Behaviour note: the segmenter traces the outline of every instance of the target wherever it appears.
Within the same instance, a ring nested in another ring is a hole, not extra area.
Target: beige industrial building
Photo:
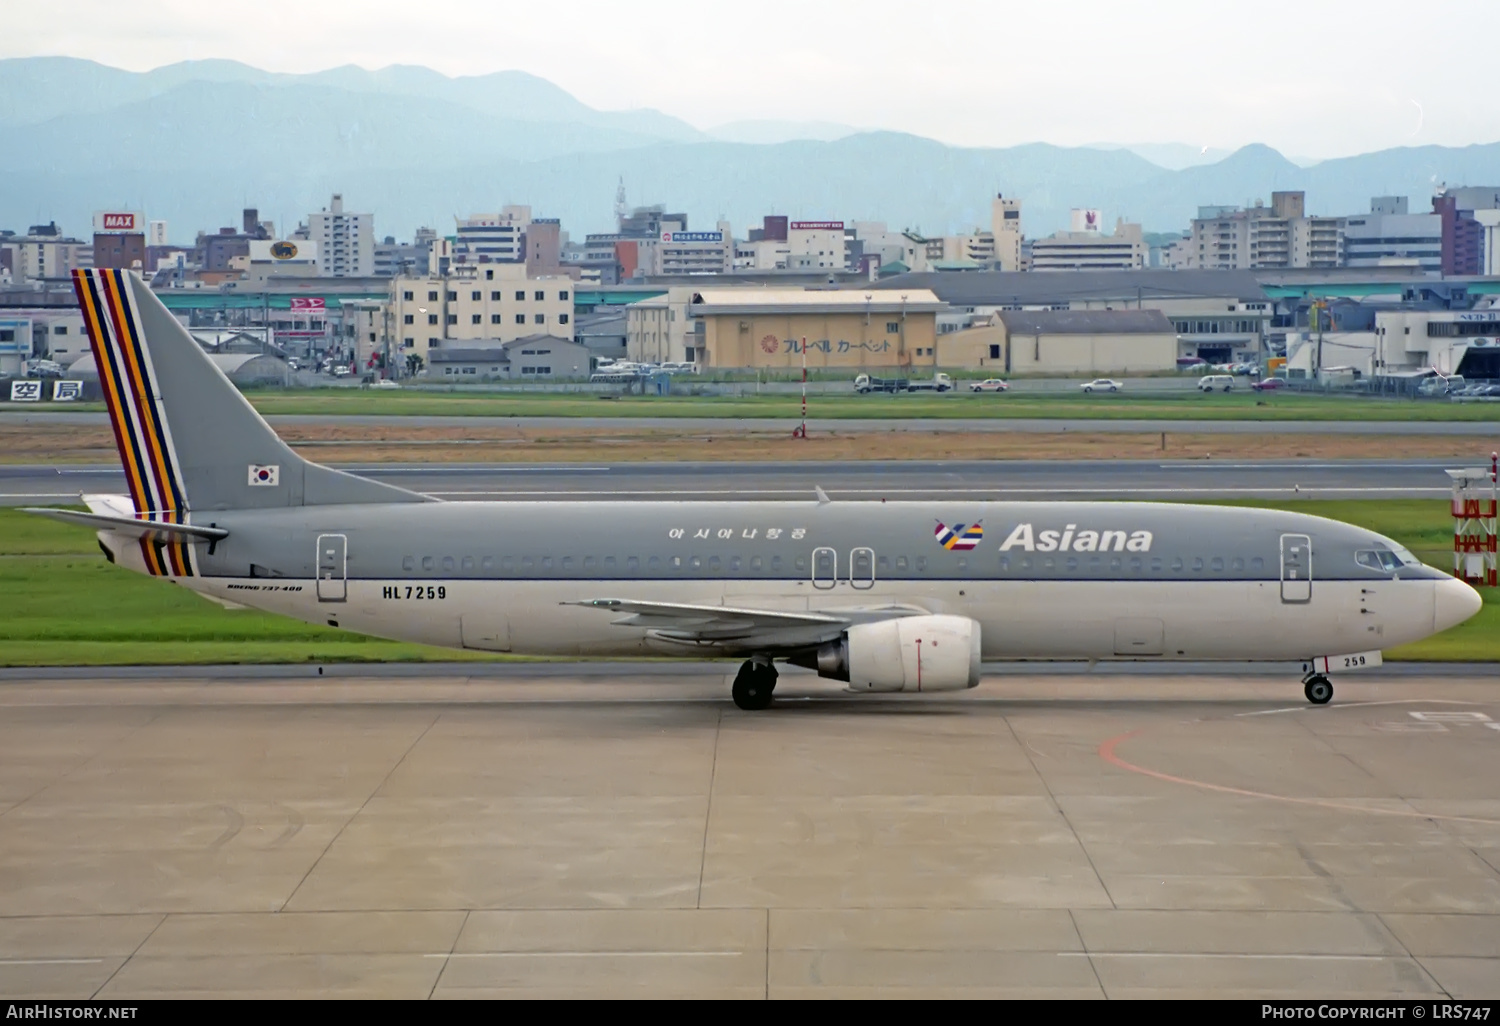
[[[708,367],[793,369],[802,367],[806,339],[806,365],[810,368],[897,368],[914,373],[937,367],[936,316],[944,305],[930,290],[867,290],[703,289],[694,292],[688,312],[701,326],[701,342],[696,345],[690,358]]]
[[[1160,310],[1061,311],[999,311],[985,324],[941,336],[936,346],[939,367],[993,368],[997,375],[1023,374],[1096,375],[1166,371],[1176,369],[1178,342],[1174,326]]]
[[[414,354],[426,361],[429,351],[480,339],[509,340],[535,334],[547,334],[568,339],[573,337],[574,282],[567,276],[528,278],[524,263],[459,265],[448,275],[392,279],[391,313],[392,350],[399,350],[401,359]],[[368,336],[369,326],[361,326]]]

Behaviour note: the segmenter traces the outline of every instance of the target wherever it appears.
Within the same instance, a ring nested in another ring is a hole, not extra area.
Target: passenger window
[[[805,572],[807,568],[807,556],[797,556],[795,559],[795,568],[800,572]]]
[[[593,556],[586,556],[583,560],[583,568],[586,570],[591,570],[596,568],[597,564],[597,559]]]
[[[1043,568],[1049,572],[1055,570],[1056,563],[1054,558],[1048,555],[1043,562]]]
[[[465,571],[473,571],[475,564],[474,558],[471,556],[466,556],[462,558],[462,569]]]
[[[1253,557],[1251,561],[1251,567],[1253,572],[1262,572],[1264,565],[1264,560],[1260,557]]]
[[[925,573],[927,568],[927,562],[926,557],[915,557],[915,567],[916,571]]]
[[[889,557],[881,556],[877,560],[877,567],[879,572],[883,574],[889,571]]]
[[[403,557],[402,562],[402,569],[405,571],[411,571],[415,569],[415,561],[413,556],[408,555]]]
[[[674,555],[671,559],[671,564],[673,568],[681,568],[682,564],[682,557]]]
[[[1142,572],[1143,568],[1143,561],[1141,557],[1131,557],[1130,564],[1131,572],[1138,574]]]
[[[773,573],[780,573],[782,570],[782,558],[778,555],[774,555],[771,560],[771,569]]]
[[[1009,557],[1003,555],[999,557],[999,565],[1002,572],[1008,571],[1010,568]]]
[[[963,572],[967,570],[967,560],[964,556],[957,559],[957,567],[960,572]]]
[[[608,556],[604,558],[604,566],[607,572],[614,572],[616,568],[616,558],[612,556]]]
[[[455,561],[453,557],[449,556],[442,557],[442,567],[445,572],[452,572],[455,568]]]
[[[435,559],[431,556],[424,556],[421,561],[422,569],[425,571],[431,571],[435,569]]]
[[[690,564],[693,569],[701,569],[702,565],[702,561],[700,556],[695,555],[690,558]]]
[[[657,556],[651,556],[649,560],[648,566],[650,570],[658,570],[661,568],[662,564],[661,558]]]
[[[523,556],[521,559],[522,568],[525,570],[532,570],[534,566],[534,559],[530,556]]]
[[[761,571],[763,568],[763,558],[760,556],[753,556],[750,565],[752,571]]]
[[[1181,572],[1184,568],[1184,561],[1180,556],[1172,558],[1171,569],[1175,572]]]
[[[481,560],[481,569],[484,571],[493,571],[494,567],[494,558],[491,556],[484,556]]]
[[[1195,572],[1201,572],[1204,568],[1204,559],[1200,556],[1196,556],[1193,558],[1192,569]]]
[[[566,556],[561,558],[560,564],[563,571],[571,571],[573,567],[573,557],[568,557]]]
[[[716,556],[709,557],[708,569],[715,574],[721,570],[720,562],[720,558]]]
[[[1225,565],[1223,557],[1215,557],[1211,560],[1210,567],[1213,572],[1223,572]]]
[[[1231,570],[1235,572],[1243,572],[1245,567],[1244,564],[1244,559],[1241,557],[1236,557],[1230,562]]]
[[[1161,571],[1163,567],[1163,563],[1161,557],[1153,557],[1151,561],[1151,568],[1152,572],[1157,572]]]
[[[908,560],[906,556],[901,556],[896,558],[896,566],[898,571],[906,571],[908,568]]]
[[[542,569],[550,570],[552,567],[552,556],[543,556],[541,559],[541,565]]]
[[[1019,569],[1024,572],[1029,572],[1033,567],[1031,557],[1027,556],[1021,559],[1019,563]]]
[[[1069,556],[1066,560],[1066,571],[1073,572],[1077,570],[1079,566],[1079,561],[1077,556]]]
[[[1111,558],[1110,565],[1111,571],[1118,573],[1122,568],[1122,561],[1120,557],[1115,556]],[[1097,556],[1096,558],[1093,562],[1097,562]]]
[[[514,569],[515,565],[515,558],[512,556],[503,556],[501,562],[502,569],[506,571],[510,571]]]
[[[731,572],[738,572],[741,568],[741,557],[737,556],[730,557],[730,568]]]

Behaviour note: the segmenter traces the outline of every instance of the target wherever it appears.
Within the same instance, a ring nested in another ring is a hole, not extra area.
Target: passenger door
[[[347,564],[347,537],[342,534],[325,534],[317,537],[317,597],[320,602],[344,602],[347,597],[346,568]]]
[[[1282,603],[1305,603],[1310,601],[1312,589],[1312,552],[1309,535],[1285,534],[1281,536],[1280,585]]]
[[[873,549],[866,547],[860,547],[851,549],[849,579],[852,587],[859,590],[866,590],[873,587],[875,578],[875,558]]]
[[[827,547],[815,548],[812,555],[812,582],[815,588],[824,589],[833,589],[837,581],[837,557],[834,549]]]

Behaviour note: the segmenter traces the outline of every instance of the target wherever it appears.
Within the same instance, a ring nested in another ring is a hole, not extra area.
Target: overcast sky
[[[0,56],[69,55],[139,71],[187,59],[230,58],[274,71],[307,72],[350,63],[373,69],[395,63],[424,65],[455,76],[519,69],[547,78],[598,109],[654,107],[703,128],[744,119],[819,120],[911,132],[962,145],[1182,142],[1219,149],[1264,141],[1289,155],[1322,158],[1402,145],[1461,145],[1500,140],[1500,73],[1489,56],[1500,33],[1500,0],[1259,0],[947,0],[920,4],[905,0],[752,0],[746,3],[664,0],[527,0],[259,0],[244,5],[193,0],[0,0]]]

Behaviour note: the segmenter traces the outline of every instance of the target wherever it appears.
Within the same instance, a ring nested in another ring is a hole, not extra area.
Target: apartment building
[[[373,214],[345,212],[341,194],[333,194],[328,208],[309,215],[307,237],[318,244],[318,270],[321,275],[335,277],[369,277],[375,274]]]
[[[531,221],[531,208],[525,205],[508,205],[499,212],[492,214],[476,214],[457,221],[453,255],[455,262],[473,264],[526,262],[525,236]]]
[[[401,356],[418,355],[426,363],[430,350],[476,340],[497,340],[502,342],[536,333],[573,339],[573,280],[566,276],[527,277],[524,263],[483,265],[454,265],[448,274],[395,278],[391,286],[392,332],[399,341]]]
[[[1306,216],[1304,192],[1296,191],[1273,192],[1269,208],[1258,202],[1254,207],[1200,207],[1185,247],[1172,255],[1174,265],[1192,269],[1225,270],[1303,268],[1331,268],[1343,265],[1344,218]]]

